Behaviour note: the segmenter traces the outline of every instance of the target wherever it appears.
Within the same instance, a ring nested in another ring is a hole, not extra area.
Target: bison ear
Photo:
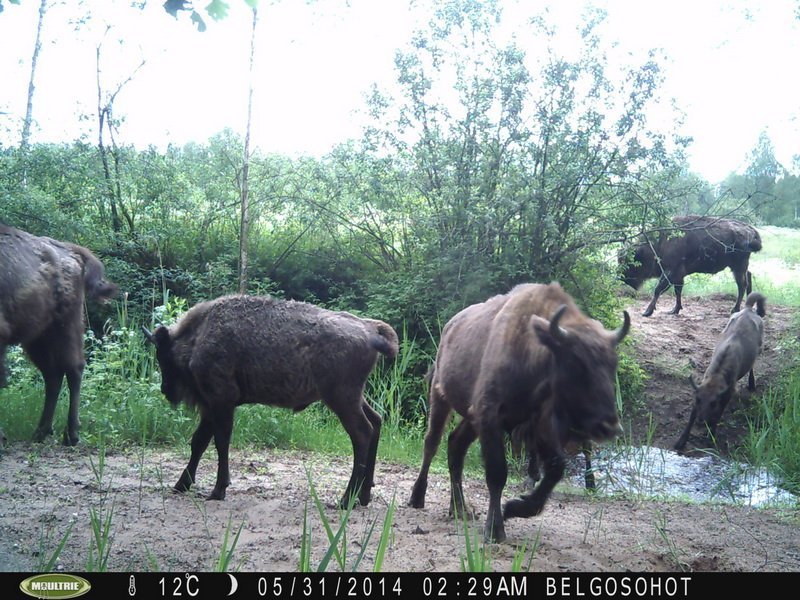
[[[561,349],[569,339],[569,333],[557,324],[564,311],[560,308],[551,322],[537,315],[531,315],[530,323],[540,342],[551,351],[555,352]]]

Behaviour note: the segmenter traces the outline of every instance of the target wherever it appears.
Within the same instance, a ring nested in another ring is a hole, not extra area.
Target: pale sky
[[[204,141],[227,126],[242,133],[245,125],[248,58],[251,16],[242,0],[230,0],[230,16],[198,34],[185,14],[177,21],[163,11],[161,1],[151,0],[143,11],[127,8],[128,2],[88,1],[92,19],[77,30],[67,22],[78,13],[75,0],[55,4],[45,20],[34,104],[33,142],[67,142],[83,137],[88,143],[96,143],[96,116],[95,48],[102,38],[104,87],[112,88],[127,77],[144,57],[147,62],[120,94],[115,105],[116,115],[126,118],[117,141],[141,147]],[[775,144],[777,158],[788,168],[800,149],[800,85],[795,71],[800,63],[800,20],[796,19],[797,0],[744,1],[676,0],[665,2],[610,0],[593,3],[608,10],[607,32],[619,43],[618,51],[643,59],[648,48],[662,47],[667,55],[665,92],[687,116],[682,133],[695,137],[690,152],[690,166],[713,183],[742,168],[747,155],[764,129]],[[408,42],[414,29],[426,23],[423,11],[404,0],[321,0],[315,2],[261,0],[257,45],[253,143],[265,152],[322,155],[340,142],[359,135],[366,94],[371,84],[388,85],[394,80],[394,53]],[[0,113],[0,145],[18,145],[24,112],[39,0],[22,0],[20,7],[6,2],[0,17]],[[554,2],[554,14],[568,23],[575,23],[583,2]],[[510,8],[533,5],[533,0],[506,0]],[[104,37],[106,22],[114,26]]]

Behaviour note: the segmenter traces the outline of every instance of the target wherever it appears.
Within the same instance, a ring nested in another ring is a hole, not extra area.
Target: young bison
[[[748,387],[751,391],[755,389],[755,380],[753,370],[754,362],[762,350],[764,326],[762,319],[765,315],[765,296],[755,292],[747,296],[744,309],[732,315],[724,328],[707,369],[699,386],[690,375],[690,381],[695,393],[695,402],[687,426],[674,446],[678,451],[685,446],[695,419],[707,424],[712,436],[725,409],[735,390],[736,383],[749,372]]]
[[[692,215],[673,217],[673,222],[679,230],[677,236],[670,232],[662,232],[657,239],[647,239],[635,247],[632,257],[622,255],[619,260],[626,266],[622,277],[625,283],[638,290],[646,280],[655,277],[659,278],[652,299],[642,316],[651,316],[655,309],[660,294],[674,284],[676,303],[670,312],[677,315],[682,308],[681,297],[685,276],[694,273],[717,273],[726,268],[731,268],[738,290],[737,300],[732,312],[739,311],[745,292],[750,293],[752,284],[748,269],[750,254],[761,250],[762,244],[758,232],[752,226],[730,219]]]
[[[6,384],[5,356],[8,345],[20,344],[29,358],[41,372],[45,383],[44,409],[34,436],[36,442],[53,433],[52,424],[56,405],[63,380],[66,374],[70,398],[68,421],[63,437],[64,445],[76,445],[79,440],[79,403],[82,374],[85,366],[83,343],[84,324],[83,311],[85,295],[104,302],[117,294],[117,287],[105,279],[103,264],[87,248],[45,237],[40,237],[0,224],[0,387]]]
[[[381,418],[364,400],[363,391],[367,378],[376,363],[378,352],[394,359],[398,350],[398,339],[394,330],[382,321],[359,318],[346,312],[333,312],[303,302],[283,301],[267,297],[233,295],[198,304],[171,327],[158,327],[152,335],[145,329],[145,337],[155,345],[162,376],[161,391],[173,405],[183,402],[200,410],[200,423],[192,438],[190,460],[174,489],[186,492],[194,482],[198,464],[213,435],[218,455],[217,481],[208,499],[223,500],[230,481],[228,455],[235,407],[244,404],[269,404],[301,411],[320,398],[337,416],[351,438],[354,455],[353,471],[341,502],[344,507],[355,494],[363,506],[370,501],[381,422]]]
[[[416,508],[424,508],[428,470],[452,410],[463,417],[448,438],[448,461],[451,483],[450,514],[462,515],[465,511],[462,481],[464,458],[468,447],[477,437],[480,441],[490,499],[484,533],[486,540],[505,540],[504,519],[538,515],[565,470],[564,449],[570,441],[607,440],[620,432],[615,400],[616,348],[630,328],[630,319],[626,312],[623,326],[615,332],[608,331],[598,322],[586,317],[559,285],[521,284],[508,293],[464,309],[445,325],[437,355],[430,389],[428,430],[425,437],[423,463],[408,504]],[[544,476],[531,494],[507,502],[502,513],[500,503],[507,476],[504,435],[529,420],[536,424],[530,437],[535,443],[535,453],[544,468]]]

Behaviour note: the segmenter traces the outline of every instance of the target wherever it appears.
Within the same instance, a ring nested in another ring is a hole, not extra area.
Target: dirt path
[[[98,455],[83,449],[64,448],[54,441],[44,445],[15,444],[0,455],[0,570],[33,570],[50,555],[71,522],[75,523],[57,567],[72,572],[86,569],[90,545],[90,508],[103,518],[113,509],[108,567],[112,570],[211,570],[218,559],[226,527],[244,525],[231,568],[247,571],[295,571],[298,566],[304,507],[309,498],[306,470],[310,470],[323,503],[336,503],[349,477],[350,459],[272,450],[234,451],[231,458],[232,483],[224,502],[208,502],[193,494],[176,495],[170,491],[187,459],[178,451],[133,451],[106,456],[102,476],[98,477]],[[591,497],[581,490],[561,486],[540,517],[508,521],[508,542],[490,547],[493,570],[509,570],[515,555],[536,545],[530,568],[537,571],[659,571],[683,569],[699,571],[800,571],[800,519],[797,510],[763,510],[719,504],[698,505],[627,498]],[[688,299],[680,317],[665,314],[669,300],[650,320],[639,317],[639,301],[630,309],[643,367],[651,374],[646,393],[655,424],[654,445],[669,448],[687,420],[691,400],[688,373],[702,373],[733,301],[728,298],[716,297],[704,300]],[[416,510],[405,506],[417,469],[383,463],[379,463],[372,505],[354,510],[348,534],[348,567],[359,552],[361,538],[373,520],[381,528],[386,509],[393,499],[396,503],[391,542],[383,567],[386,571],[459,571],[465,551],[463,538],[447,515],[449,485],[443,472],[431,474],[426,509]],[[780,365],[780,341],[789,322],[790,310],[769,306],[766,353],[757,364],[758,394]],[[720,438],[734,446],[741,437],[741,424],[736,405],[728,409],[719,430]],[[312,504],[309,508],[314,550],[311,564],[316,566],[327,546],[325,532]],[[215,455],[210,449],[199,469],[198,493],[207,494],[213,486]],[[481,513],[488,503],[483,479],[469,479],[465,485],[467,496]],[[370,569],[378,543],[370,540],[360,570]],[[635,438],[642,433],[644,413],[631,423]],[[707,443],[698,432],[690,438],[689,448]],[[327,508],[327,518],[338,523],[337,510]],[[506,497],[519,492],[518,483],[506,489]],[[481,532],[482,521],[476,522],[473,531]]]

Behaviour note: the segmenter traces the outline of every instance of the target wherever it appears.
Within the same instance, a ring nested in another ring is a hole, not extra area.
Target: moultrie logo
[[[50,599],[68,599],[78,597],[88,592],[91,588],[91,584],[85,579],[78,576],[67,574],[42,574],[30,577],[22,581],[19,586],[21,591],[26,594],[35,598]]]

